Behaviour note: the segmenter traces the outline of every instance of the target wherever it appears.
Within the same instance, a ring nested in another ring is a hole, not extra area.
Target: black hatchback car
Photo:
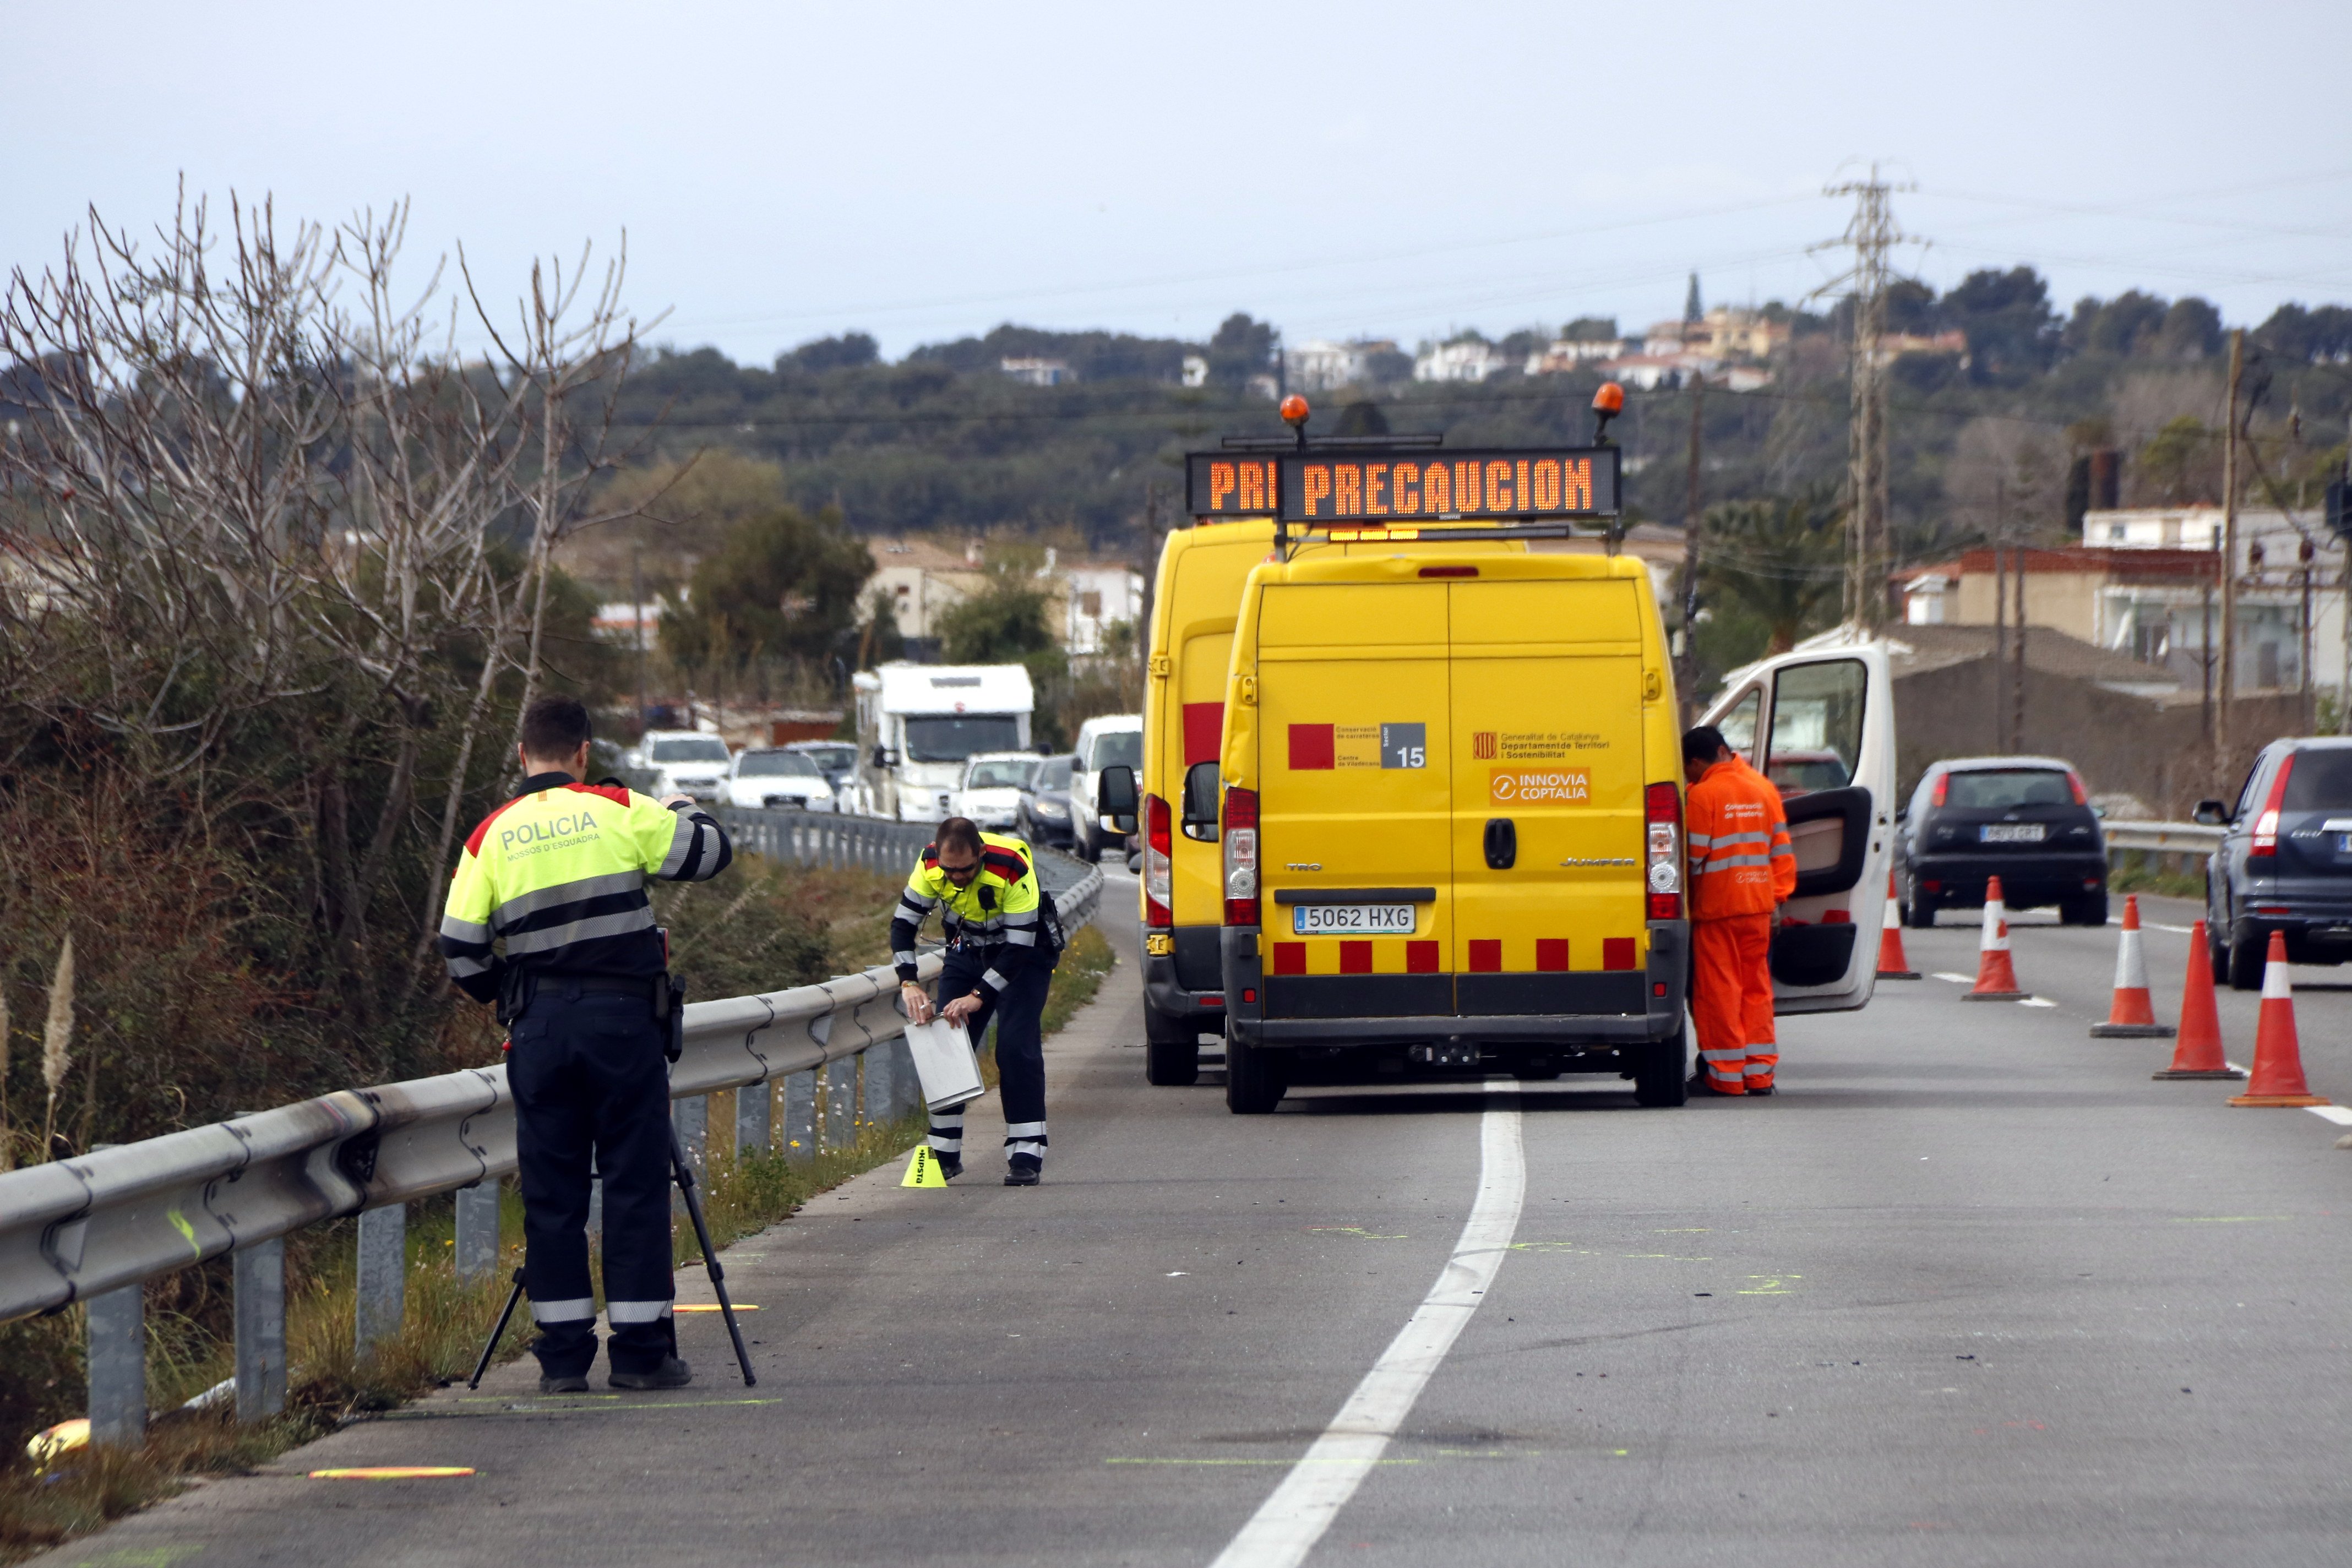
[[[1016,821],[1016,829],[1029,843],[1067,848],[1074,843],[1073,807],[1070,793],[1075,758],[1067,754],[1046,757],[1032,773],[1029,784],[1024,790]]]
[[[2260,989],[2271,931],[2284,931],[2292,963],[2333,965],[2352,958],[2352,739],[2290,738],[2273,742],[2259,753],[2233,807],[2217,800],[2200,803],[2197,821],[2227,826],[2226,837],[2206,864],[2207,926],[2214,972],[2240,990]]]
[[[2076,772],[2062,759],[2003,756],[1938,761],[1922,776],[1898,827],[1899,899],[1905,925],[1929,927],[1939,909],[1982,907],[1990,878],[2000,877],[2006,909],[2055,906],[2066,924],[2104,925],[2107,918],[2107,865],[2101,825]]]

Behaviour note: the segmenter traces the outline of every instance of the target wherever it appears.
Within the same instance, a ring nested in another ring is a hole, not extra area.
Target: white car
[[[982,752],[969,759],[956,797],[956,811],[984,829],[1008,831],[1016,826],[1024,792],[1041,759],[1032,752]]]
[[[648,792],[659,799],[681,793],[698,800],[716,802],[721,798],[730,770],[731,754],[724,741],[715,735],[691,731],[647,731],[636,748],[624,756],[630,767],[649,770],[655,776],[654,787]]]
[[[798,809],[817,812],[838,812],[838,797],[813,758],[802,752],[777,748],[746,749],[735,756],[726,787],[726,799],[730,805],[750,809]]]
[[[1082,723],[1074,750],[1073,775],[1068,793],[1072,806],[1073,851],[1085,860],[1097,861],[1107,846],[1119,845],[1126,835],[1106,823],[1097,808],[1100,773],[1107,767],[1123,765],[1135,770],[1139,780],[1142,769],[1142,720],[1139,714],[1097,716]]]

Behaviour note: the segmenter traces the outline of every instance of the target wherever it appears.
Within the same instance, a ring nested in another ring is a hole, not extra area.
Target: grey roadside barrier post
[[[134,1447],[143,1442],[147,1416],[142,1285],[135,1283],[89,1298],[86,1306],[88,1382],[88,1409],[91,1444]]]
[[[709,1101],[708,1096],[695,1096],[672,1101],[673,1123],[687,1161],[700,1183],[708,1170],[707,1153]],[[686,1213],[684,1193],[673,1184],[671,1189],[673,1217]]]
[[[234,1254],[235,1387],[238,1420],[253,1423],[283,1413],[288,1389],[285,1306],[285,1247],[281,1237],[239,1247]]]
[[[752,1152],[768,1150],[772,1141],[773,1087],[770,1081],[740,1088],[736,1092],[736,1146],[739,1158]]]
[[[363,1362],[378,1344],[399,1336],[404,1320],[405,1204],[401,1202],[361,1212],[358,1224],[356,1280],[355,1352]]]
[[[456,1194],[455,1271],[459,1281],[478,1282],[495,1272],[500,1250],[500,1181],[496,1176],[486,1176],[472,1186],[458,1189]]]
[[[788,1156],[803,1160],[813,1157],[816,1151],[815,1109],[816,1074],[813,1069],[787,1075],[784,1083],[784,1110],[783,1148]]]
[[[824,1065],[825,1083],[824,1125],[822,1131],[822,1146],[826,1149],[842,1149],[855,1143],[856,1137],[856,1062],[855,1058],[839,1058]]]
[[[86,1329],[87,1406],[90,1444],[133,1447],[143,1443],[147,1416],[145,1377],[146,1337],[144,1328],[142,1284],[135,1283],[89,1298],[85,1307]],[[92,1146],[92,1153],[120,1146],[100,1142]]]

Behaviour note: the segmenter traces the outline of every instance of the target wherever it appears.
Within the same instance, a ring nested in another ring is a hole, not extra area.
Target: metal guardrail
[[[774,858],[830,867],[856,867],[886,873],[903,873],[932,837],[932,825],[849,815],[781,809],[723,808],[717,812],[739,849]]]
[[[2219,846],[2227,831],[2224,827],[2194,823],[2128,821],[2119,822],[2109,820],[2100,826],[2110,854],[2118,849],[2169,854],[2207,854]]]
[[[515,1123],[505,1067],[500,1066],[320,1096],[299,1103],[0,1174],[0,1322],[54,1310],[328,1220],[465,1188],[515,1169]],[[893,971],[882,966],[814,985],[688,1005],[683,1054],[670,1074],[674,1100],[760,1084],[857,1054],[903,1034]],[[1091,867],[1072,879],[1058,856],[1041,866],[1068,929],[1089,923],[1100,905],[1102,874]],[[919,962],[924,979],[936,978],[942,961],[929,952]]]

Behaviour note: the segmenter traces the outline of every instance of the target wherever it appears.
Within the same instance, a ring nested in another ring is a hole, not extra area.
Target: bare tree
[[[613,405],[639,331],[620,304],[621,262],[585,291],[581,268],[534,267],[519,328],[493,322],[469,274],[453,292],[437,264],[418,288],[400,279],[406,205],[335,226],[279,225],[270,205],[230,202],[225,227],[187,196],[147,241],[92,213],[51,269],[14,273],[0,301],[0,399],[15,406],[0,452],[0,692],[32,721],[0,727],[0,759],[69,737],[101,765],[174,802],[173,832],[202,838],[229,834],[251,862],[301,864],[324,985],[356,1026],[383,1021],[419,1001],[445,874],[466,809],[502,772],[479,738],[543,680],[551,550],[566,529],[588,522],[591,482],[612,466]],[[389,924],[408,963],[389,963],[378,934]],[[494,358],[468,360],[459,342],[487,338]]]

